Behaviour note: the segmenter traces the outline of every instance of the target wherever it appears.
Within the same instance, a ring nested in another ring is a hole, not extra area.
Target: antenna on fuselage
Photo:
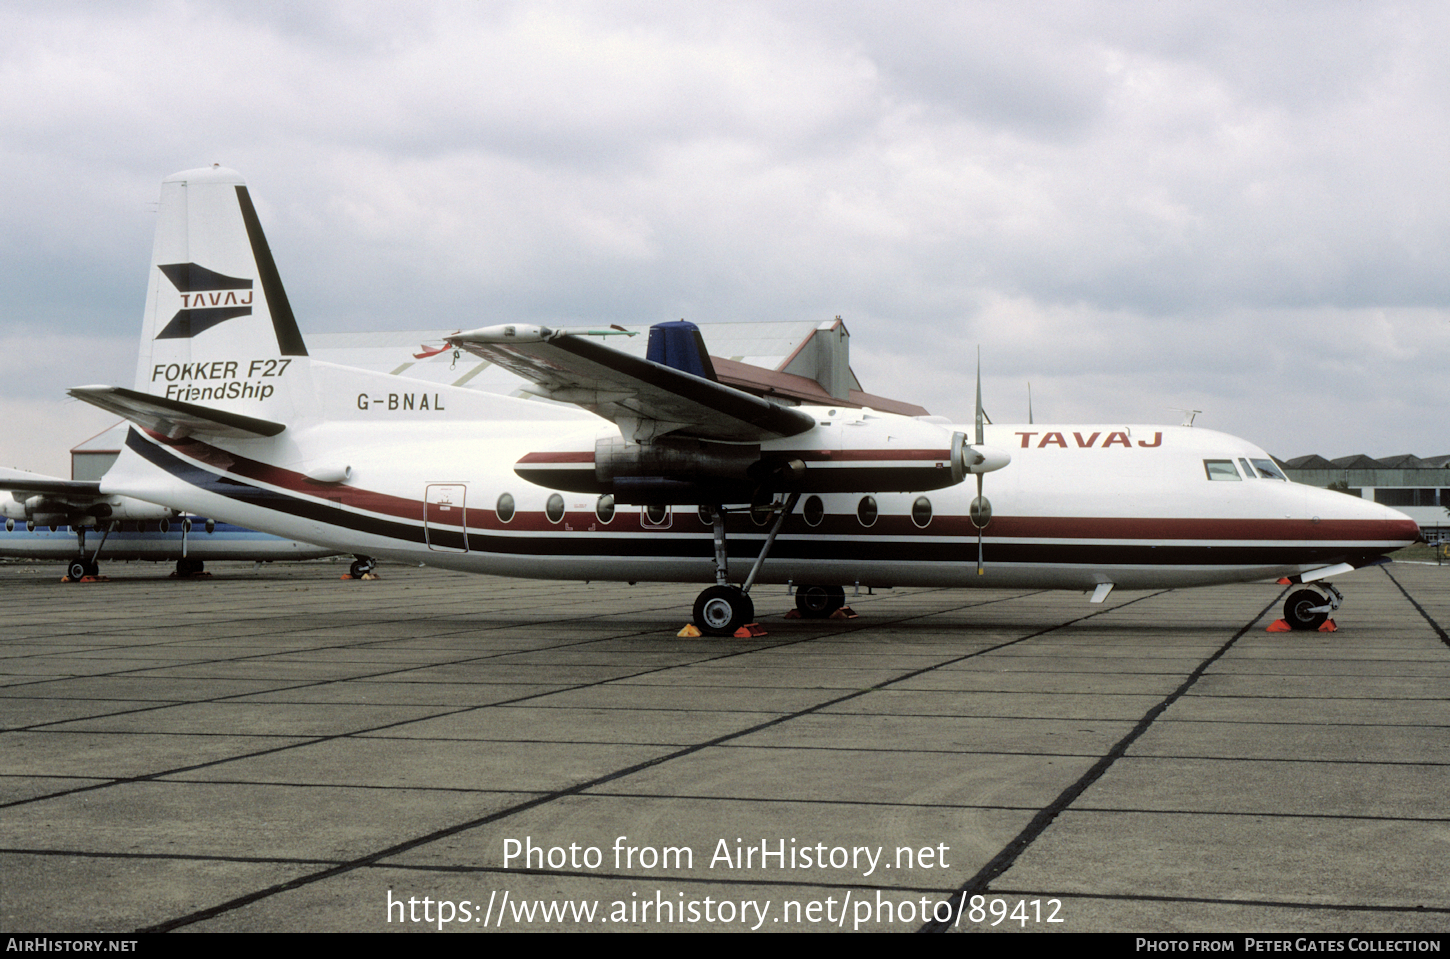
[[[1192,427],[1194,424],[1194,419],[1198,413],[1203,412],[1200,410],[1193,410],[1178,408],[1168,408],[1171,410],[1184,413],[1184,420],[1180,425],[1186,427]]]

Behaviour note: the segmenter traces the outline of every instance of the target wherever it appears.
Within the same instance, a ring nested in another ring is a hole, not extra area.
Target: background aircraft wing
[[[813,416],[801,409],[785,406],[701,376],[620,351],[582,336],[538,326],[504,325],[459,333],[447,338],[451,344],[489,360],[534,383],[538,395],[578,405],[616,423],[627,440],[642,442],[667,434],[730,442],[756,442],[799,434],[814,426]]]
[[[18,500],[37,495],[65,497],[69,500],[87,503],[100,498],[99,481],[68,480],[0,466],[0,488],[9,491]]]

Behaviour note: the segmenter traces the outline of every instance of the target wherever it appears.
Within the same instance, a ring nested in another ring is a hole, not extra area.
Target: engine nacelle
[[[81,497],[72,498],[50,494],[35,494],[18,501],[13,495],[0,504],[0,516],[6,519],[32,522],[39,526],[59,525],[78,526],[94,526],[114,520],[157,521],[178,515],[169,508],[122,496],[111,496],[95,498]]]
[[[797,436],[760,444],[732,444],[668,436],[650,443],[631,443],[612,430],[597,436],[592,450],[577,447],[529,453],[516,464],[515,471],[522,478],[543,487],[596,495],[611,494],[621,504],[665,505],[749,502],[778,493],[889,492],[922,492],[959,484],[967,475],[999,469],[1010,461],[1010,454],[990,448],[969,446],[964,434],[908,418],[849,411],[851,415],[820,421],[820,427]],[[835,418],[836,410],[821,415]]]

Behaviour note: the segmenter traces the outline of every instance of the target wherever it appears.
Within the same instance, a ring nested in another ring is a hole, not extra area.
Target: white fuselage
[[[466,571],[524,577],[595,580],[714,582],[712,527],[693,504],[648,508],[620,504],[609,514],[596,494],[553,490],[521,479],[514,467],[526,454],[573,449],[582,461],[608,424],[579,411],[312,364],[321,415],[275,437],[244,440],[197,438],[169,441],[134,430],[103,488],[343,551]],[[1010,451],[1011,465],[982,477],[993,516],[983,532],[984,572],[977,574],[978,534],[968,515],[977,479],[921,493],[827,493],[802,496],[759,575],[760,581],[888,586],[967,586],[1087,589],[1106,583],[1126,589],[1191,586],[1285,576],[1344,562],[1357,566],[1417,539],[1416,524],[1394,510],[1341,494],[1260,476],[1248,464],[1269,456],[1245,440],[1185,426],[988,425],[985,444]],[[731,579],[739,581],[760,551],[767,529],[742,511],[727,518]],[[819,408],[822,438],[843,448],[885,414]],[[345,475],[345,482],[317,482],[307,477]],[[903,431],[928,424],[899,418]]]

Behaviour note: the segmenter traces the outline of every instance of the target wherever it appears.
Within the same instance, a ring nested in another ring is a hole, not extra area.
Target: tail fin
[[[290,423],[311,398],[308,354],[243,178],[233,170],[215,166],[175,174],[163,180],[135,386],[137,392],[242,415]]]

